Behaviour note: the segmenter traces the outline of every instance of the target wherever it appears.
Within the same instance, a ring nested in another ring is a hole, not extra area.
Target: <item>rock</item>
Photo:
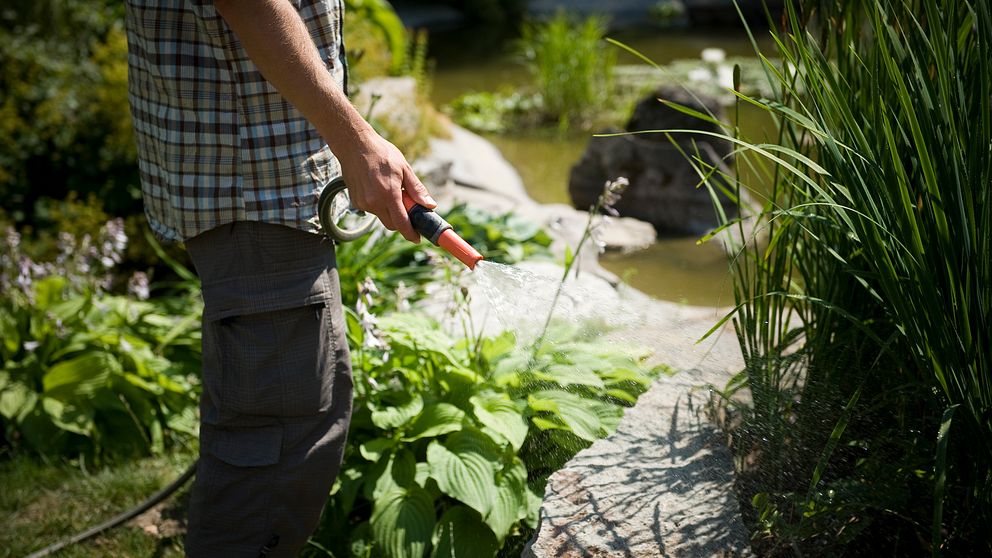
[[[396,133],[407,136],[415,135],[421,127],[422,112],[417,106],[417,85],[414,77],[383,77],[366,80],[359,84],[353,101],[355,106],[362,115],[387,126]]]
[[[567,465],[549,478],[541,511],[540,527],[522,554],[522,558],[614,558],[751,556],[747,535],[733,490],[733,467],[730,453],[720,435],[701,414],[708,394],[662,381],[643,394],[634,408],[628,410],[616,433],[577,454]]]
[[[630,186],[616,207],[621,215],[649,222],[663,235],[700,235],[719,225],[709,190],[704,186],[698,187],[699,175],[685,155],[698,153],[706,167],[715,167],[724,172],[730,172],[725,162],[731,150],[728,143],[696,134],[672,135],[678,145],[673,145],[665,135],[648,133],[593,138],[581,159],[570,171],[569,191],[574,207],[587,207],[596,201],[606,181],[622,176],[628,178]],[[719,132],[716,126],[686,115],[659,102],[658,98],[668,99],[701,112],[721,113],[719,106],[712,100],[699,100],[678,89],[665,87],[638,103],[625,131],[684,129]],[[721,204],[728,217],[736,214],[736,206],[721,194]]]
[[[492,143],[462,127],[453,124],[449,126],[450,136],[446,138],[431,138],[430,143],[430,153],[424,158],[428,160],[451,162],[450,175],[453,182],[464,187],[489,192],[509,199],[513,205],[521,203],[534,203],[528,196],[522,179],[519,174]]]

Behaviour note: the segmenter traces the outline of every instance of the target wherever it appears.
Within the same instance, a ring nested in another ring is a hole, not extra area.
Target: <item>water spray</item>
[[[318,201],[318,214],[323,230],[330,236],[340,242],[351,241],[367,233],[374,226],[375,216],[351,206],[347,188],[343,178],[339,177],[330,182],[323,190]],[[403,191],[402,200],[414,229],[422,236],[443,249],[471,269],[484,257],[453,230],[452,226],[437,213],[415,202]]]

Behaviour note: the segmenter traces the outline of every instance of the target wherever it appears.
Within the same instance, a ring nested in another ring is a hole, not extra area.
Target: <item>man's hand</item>
[[[375,214],[387,229],[399,231],[408,241],[419,243],[420,235],[412,227],[401,197],[404,190],[413,201],[430,209],[435,208],[436,204],[415,174],[403,155],[395,146],[370,129],[361,139],[354,144],[357,149],[349,149],[338,156],[353,205],[358,208]]]
[[[216,9],[239,39],[249,56],[267,80],[310,121],[323,137],[339,161],[354,204],[359,208],[375,214],[388,229],[398,231],[411,242],[419,242],[420,236],[412,228],[401,198],[403,190],[416,202],[431,209],[436,206],[400,151],[376,133],[351,104],[326,68],[303,22],[288,0],[214,0]]]

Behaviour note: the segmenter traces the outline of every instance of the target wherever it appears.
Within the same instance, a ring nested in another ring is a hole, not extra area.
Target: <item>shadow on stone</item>
[[[719,434],[702,413],[707,394],[664,379],[649,390],[627,414],[616,433],[578,454],[567,466],[549,478],[538,530],[522,557],[603,557],[750,556],[750,551],[733,489],[733,468],[730,454]]]

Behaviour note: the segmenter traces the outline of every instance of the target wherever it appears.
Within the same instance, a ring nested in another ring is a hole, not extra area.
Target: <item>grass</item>
[[[737,307],[730,315],[740,341],[746,367],[727,388],[725,396],[747,387],[753,401],[735,408],[741,423],[732,433],[745,478],[745,504],[758,550],[766,555],[819,555],[882,550],[893,555],[983,555],[992,552],[987,526],[992,520],[992,264],[992,189],[992,19],[987,2],[963,1],[949,7],[935,0],[881,0],[871,3],[812,2],[789,5],[776,37],[778,64],[764,57],[766,75],[777,94],[765,99],[738,94],[738,104],[759,107],[775,117],[780,135],[773,144],[750,141],[728,124],[725,137],[737,145],[738,175],[716,178],[717,170],[699,165],[700,179],[715,189],[726,183],[768,194],[751,236],[742,220],[725,220],[725,229],[744,239],[731,262]],[[740,183],[745,170],[768,181],[759,187]]]
[[[46,464],[28,457],[17,457],[0,462],[0,526],[0,557],[22,557],[108,519],[137,504],[178,476],[193,459],[193,455],[181,454],[136,460],[88,472],[69,464]],[[129,523],[56,553],[58,557],[182,557],[182,534],[168,534],[161,538],[146,533],[140,528]],[[164,504],[163,517],[178,519],[185,518],[186,487]]]

